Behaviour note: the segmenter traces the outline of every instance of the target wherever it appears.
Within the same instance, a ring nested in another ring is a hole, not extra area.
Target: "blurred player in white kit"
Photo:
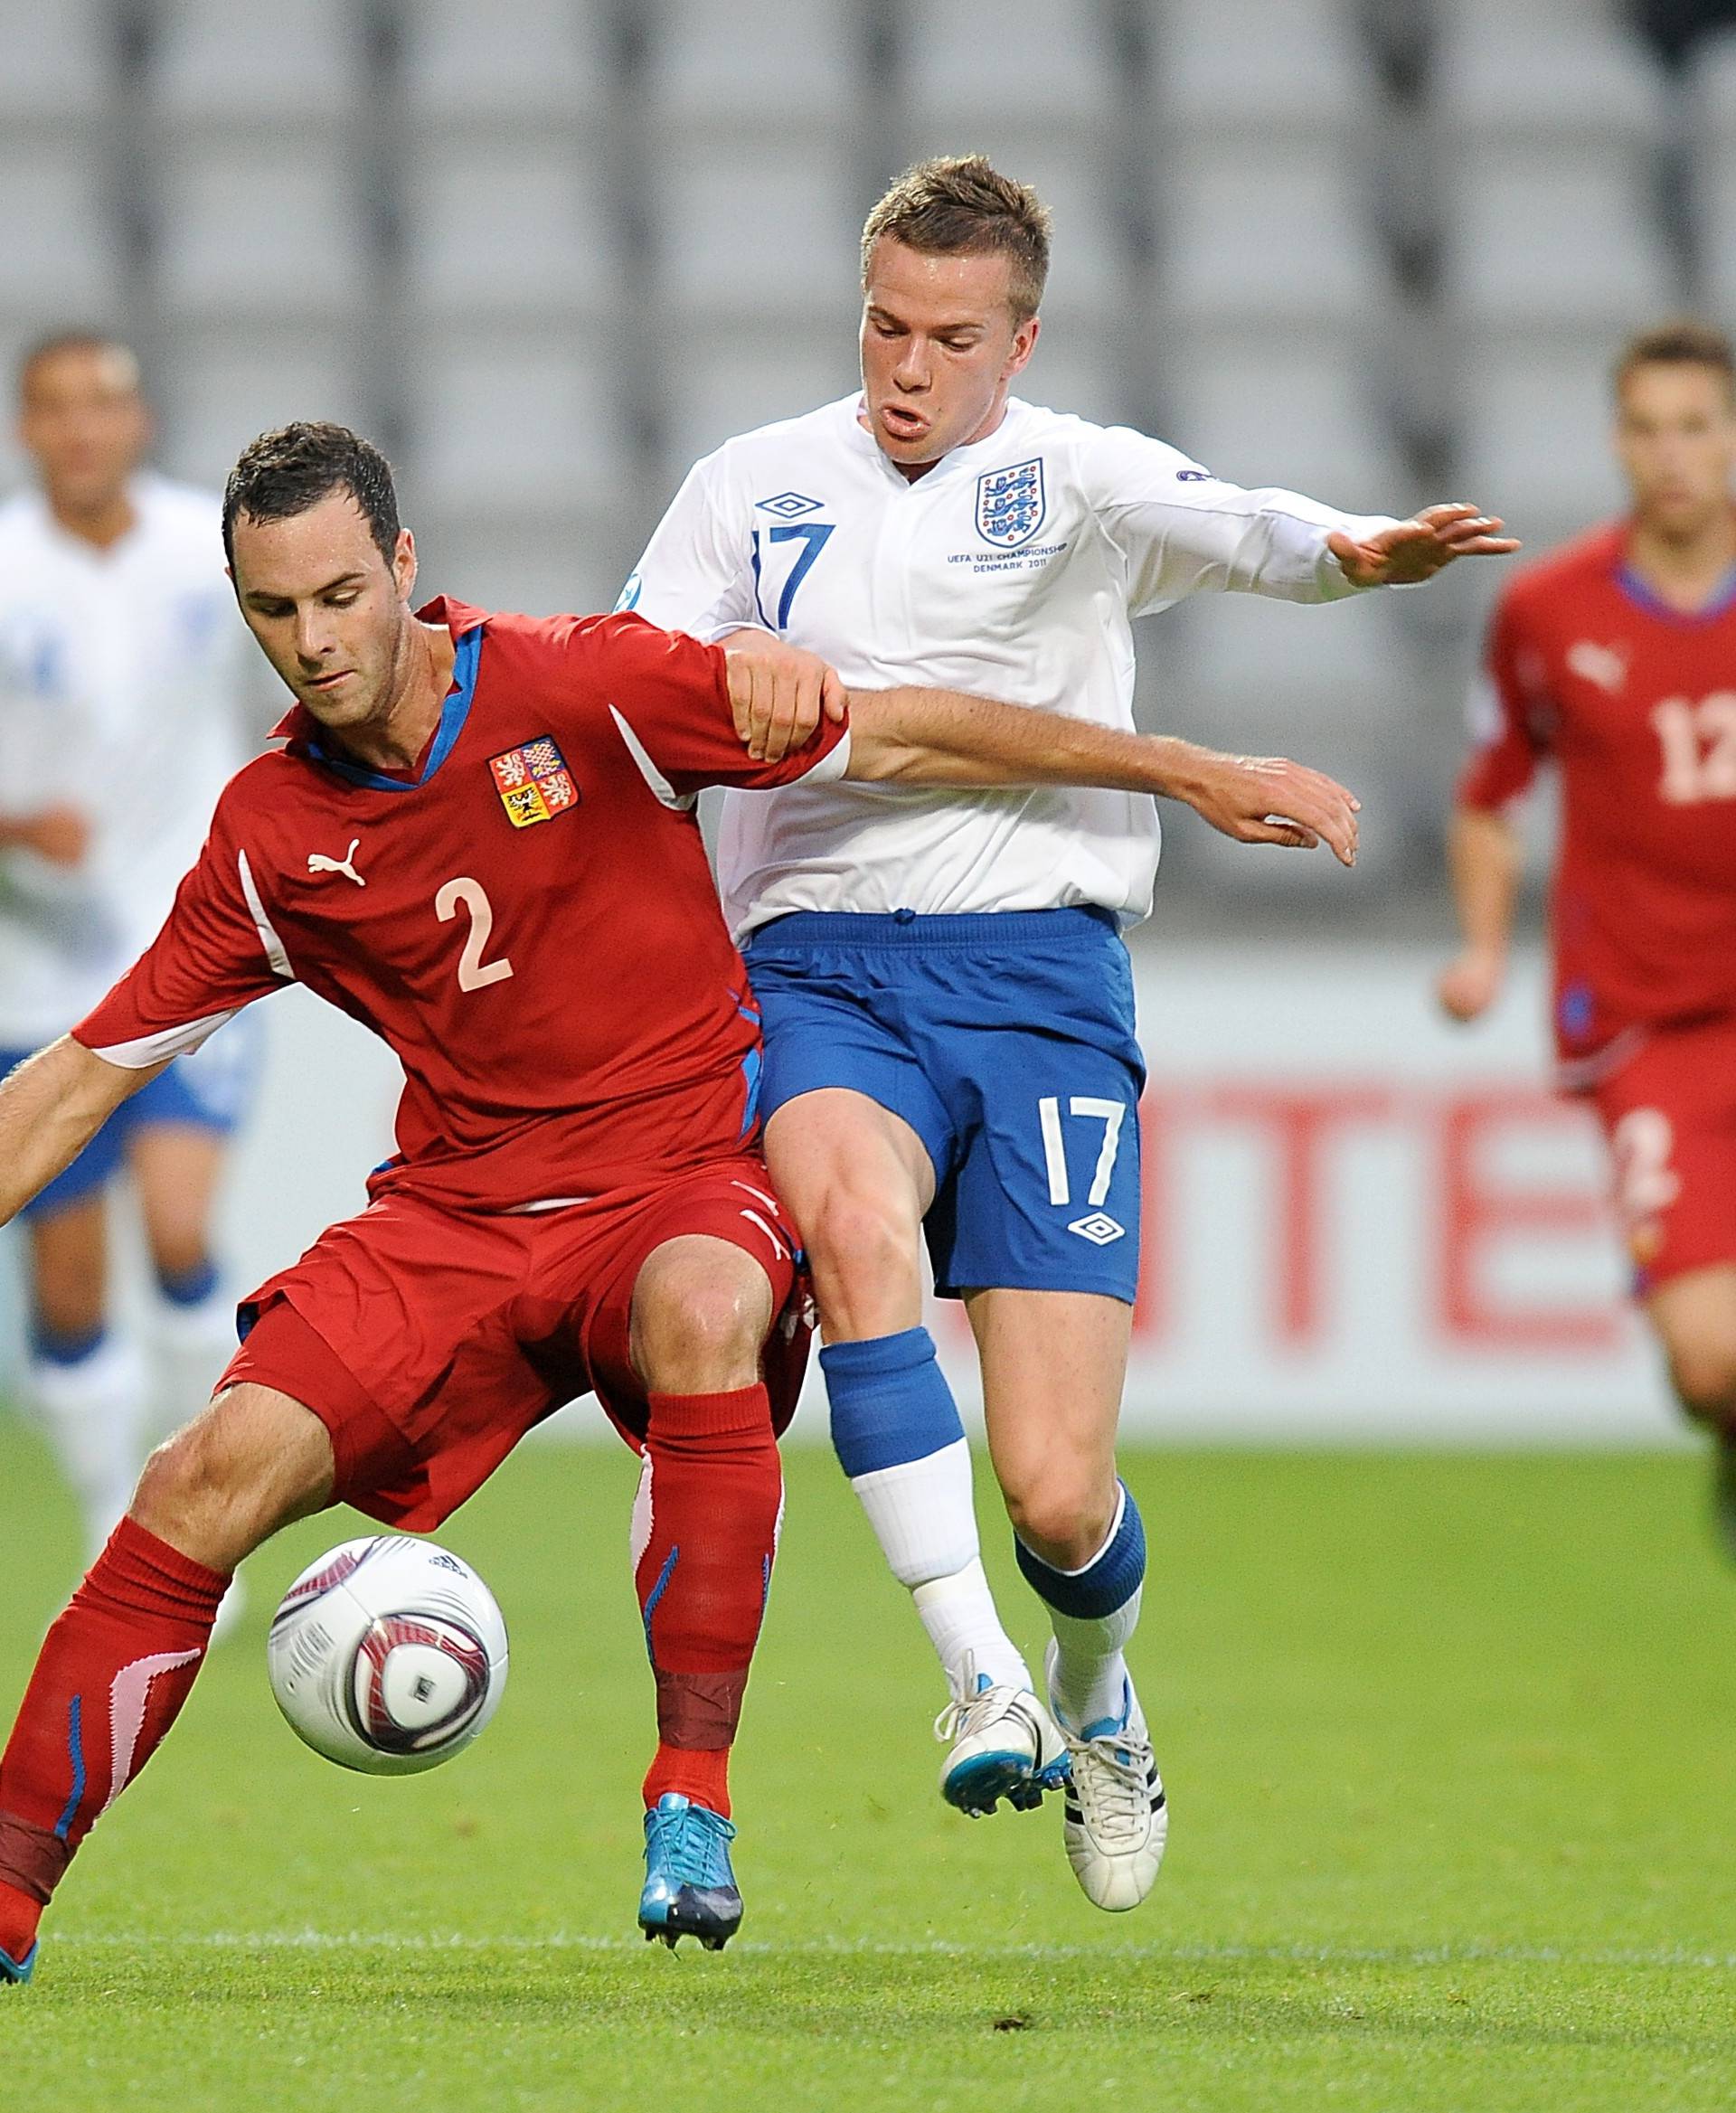
[[[62,333],[27,353],[18,373],[18,430],[35,483],[0,506],[0,1074],[70,1026],[156,934],[181,875],[195,860],[221,788],[241,762],[244,634],[224,577],[218,498],[143,469],[152,428],[132,351],[98,334]],[[138,1094],[25,1212],[30,1396],[80,1505],[90,1551],[99,1550],[125,1508],[149,1442],[154,1361],[110,1310],[108,1192],[124,1173],[140,1204],[156,1297],[151,1334],[156,1355],[214,1379],[234,1340],[212,1250],[209,1221],[226,1142],[245,1095],[252,1036],[229,1029]]]
[[[1088,1898],[1111,1911],[1136,1906],[1156,1880],[1166,1826],[1163,1788],[1123,1653],[1139,1614],[1146,1546],[1137,1507],[1114,1469],[1141,1224],[1137,1106],[1144,1078],[1123,930],[1150,911],[1160,832],[1151,799],[1112,791],[959,793],[830,786],[725,798],[719,882],[764,1015],[767,1154],[810,1250],[835,1448],[897,1578],[909,1588],[950,1683],[942,1796],[972,1815],[1064,1791],[1067,1855]],[[824,656],[847,683],[908,683],[982,693],[1107,725],[1132,725],[1133,617],[1212,590],[1317,603],[1428,578],[1453,559],[1515,548],[1472,505],[1437,506],[1411,521],[1348,515],[1285,490],[1241,491],[1156,439],[1049,410],[1008,393],[1036,347],[1050,219],[1033,192],[972,156],[919,164],[873,210],[863,236],[862,390],[809,414],[734,439],[693,468],[654,536],[623,599],[656,623],[712,637],[754,626]],[[1043,1700],[995,1609],[980,1561],[966,1435],[922,1319],[920,1243],[926,1234],[939,1292],[964,1300],[981,1358],[989,1450],[1014,1529],[1016,1558],[1052,1627]],[[1176,792],[1238,839],[1354,851],[1286,762],[1216,758],[1218,776]]]

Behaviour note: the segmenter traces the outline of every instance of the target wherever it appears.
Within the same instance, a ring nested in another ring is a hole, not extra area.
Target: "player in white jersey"
[[[241,695],[245,640],[224,576],[218,499],[141,470],[151,430],[133,354],[123,345],[81,332],[47,339],[27,354],[19,373],[19,433],[36,473],[34,486],[0,505],[0,1072],[68,1028],[156,935],[182,874],[195,859],[219,792],[241,759]],[[219,1371],[233,1335],[211,1254],[208,1222],[223,1146],[244,1088],[250,1034],[224,1033],[142,1093],[27,1212],[31,1392],[79,1498],[93,1551],[124,1510],[149,1439],[150,1361],[108,1312],[105,1193],[124,1166],[138,1194],[157,1290],[157,1347],[176,1366],[195,1361]]]
[[[720,834],[720,884],[765,1014],[767,1151],[812,1255],[835,1448],[896,1575],[910,1589],[951,1684],[942,1794],[968,1812],[1033,1803],[1068,1778],[1065,1846],[1083,1890],[1105,1909],[1133,1907],[1155,1882],[1165,1832],[1163,1791],[1122,1652],[1137,1620],[1146,1554],[1137,1509],[1115,1473],[1114,1445],[1137,1269],[1139,1055],[1122,928],[1149,911],[1160,834],[1149,798],[1096,791],[962,794],[836,786],[728,798]],[[654,536],[623,599],[656,622],[713,636],[733,625],[762,627],[825,657],[848,684],[930,684],[1130,727],[1134,660],[1129,618],[1203,590],[1241,590],[1311,603],[1428,578],[1455,557],[1516,548],[1472,506],[1437,507],[1410,522],[1345,515],[1293,493],[1239,490],[1154,439],[1042,409],[1008,394],[1036,344],[1049,218],[1032,193],[974,157],[919,165],[873,209],[863,234],[863,391],[731,441],[694,467]],[[988,1440],[1024,1573],[1051,1612],[1046,1712],[994,1608],[979,1560],[967,1446],[922,1320],[919,1243],[925,1231],[939,1292],[965,1300],[981,1355]],[[1278,792],[1267,818],[1230,833],[1284,844],[1315,843]]]

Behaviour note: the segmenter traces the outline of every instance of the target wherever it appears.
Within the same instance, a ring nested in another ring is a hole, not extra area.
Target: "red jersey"
[[[1568,1083],[1589,1083],[1653,1027],[1736,1014],[1736,583],[1703,612],[1685,616],[1661,604],[1627,564],[1628,528],[1620,524],[1595,532],[1514,576],[1495,609],[1474,719],[1478,741],[1458,788],[1462,805],[1501,808],[1529,785],[1541,760],[1552,757],[1561,770],[1563,822],[1552,901],[1557,1045]]]
[[[725,929],[693,807],[701,786],[768,787],[843,772],[843,730],[824,721],[807,748],[774,765],[752,762],[732,729],[723,652],[627,615],[580,618],[487,615],[442,597],[418,613],[449,627],[458,653],[439,724],[414,774],[381,774],[327,749],[317,722],[298,705],[278,727],[288,744],[250,763],[224,789],[199,863],[184,879],[159,938],[74,1034],[99,1056],[137,1069],[196,1045],[241,1006],[297,980],[384,1038],[407,1074],[396,1123],[397,1153],[370,1186],[496,1212],[632,1187],[738,1151],[755,1131],[760,1032],[744,969]]]

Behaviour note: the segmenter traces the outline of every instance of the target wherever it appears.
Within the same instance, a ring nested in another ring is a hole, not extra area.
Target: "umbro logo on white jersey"
[[[756,501],[756,509],[768,512],[784,520],[791,520],[820,509],[821,502],[792,490],[787,490],[772,496]]]
[[[360,839],[354,839],[350,844],[344,859],[339,860],[322,854],[308,854],[307,868],[310,874],[342,873],[360,887],[365,886],[365,881],[354,868],[354,861],[359,848]]]
[[[1618,696],[1625,686],[1628,674],[1628,654],[1625,648],[1602,646],[1583,638],[1572,645],[1566,656],[1566,664],[1571,672],[1603,690],[1611,696]]]

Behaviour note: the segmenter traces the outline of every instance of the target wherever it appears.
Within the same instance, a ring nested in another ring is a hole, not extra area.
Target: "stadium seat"
[[[1689,85],[1693,126],[1697,144],[1703,147],[1718,142],[1736,143],[1736,26],[1705,38],[1696,50],[1691,64]]]
[[[1455,464],[1458,488],[1478,503],[1495,508],[1533,549],[1537,550],[1620,506],[1620,485],[1609,456],[1609,373],[1615,341],[1600,330],[1583,335],[1532,339],[1480,346],[1474,338],[1464,345],[1456,391],[1459,438]]]
[[[1344,146],[1367,129],[1378,108],[1377,82],[1346,0],[1145,0],[1153,96],[1165,131],[1171,137],[1250,138],[1268,143],[1283,133]]]
[[[1456,711],[1432,713],[1416,642],[1402,619],[1401,597],[1372,595],[1327,608],[1289,606],[1260,597],[1210,594],[1199,597],[1138,626],[1137,646],[1146,671],[1139,699],[1140,724],[1231,750],[1289,756],[1341,778],[1363,802],[1356,882],[1363,888],[1396,879],[1410,851],[1410,830],[1420,783],[1424,802],[1448,783],[1462,736]],[[1171,841],[1177,868],[1194,873],[1209,893],[1248,899],[1301,890],[1354,914],[1350,878],[1329,855],[1255,852],[1206,828],[1182,822]]]
[[[652,522],[693,462],[731,437],[779,419],[797,416],[860,387],[854,322],[846,312],[835,331],[783,339],[769,345],[765,338],[747,332],[709,337],[704,360],[676,359],[668,376],[664,398],[663,486],[649,509]]]
[[[366,220],[350,172],[341,158],[309,151],[307,145],[287,131],[257,138],[212,137],[165,150],[158,157],[160,234],[156,259],[158,291],[171,313],[214,316],[275,314],[286,318],[344,315],[367,299]]]
[[[194,120],[226,129],[273,122],[328,127],[363,108],[366,68],[363,12],[345,0],[273,0],[269,11],[236,5],[234,0],[161,0],[147,87],[157,115],[180,126]]]
[[[1159,332],[1165,369],[1162,391],[1167,416],[1163,437],[1222,476],[1242,485],[1286,486],[1352,511],[1401,512],[1417,500],[1392,430],[1382,374],[1367,341],[1326,334]]]
[[[580,511],[530,521],[498,518],[480,523],[469,510],[448,514],[417,506],[410,523],[416,533],[420,564],[418,596],[447,593],[480,607],[539,614],[604,612],[613,607],[639,547],[631,535],[623,535],[620,516]]]
[[[621,502],[627,479],[624,420],[608,348],[565,328],[500,328],[480,322],[472,328],[443,330],[419,338],[404,385],[409,429],[405,468],[421,504],[439,513],[469,509],[486,515],[552,517]]]
[[[1196,687],[1218,700],[1236,700],[1236,725],[1225,734],[1235,741],[1278,739],[1290,720],[1290,701],[1306,698],[1325,721],[1356,717],[1361,701],[1378,697],[1390,688],[1409,648],[1401,616],[1392,598],[1375,595],[1348,609],[1298,608],[1261,596],[1236,595],[1200,597],[1200,657],[1192,677]]]
[[[851,157],[844,151],[816,152],[810,143],[785,143],[770,133],[735,141],[672,138],[647,178],[654,215],[655,282],[662,307],[675,316],[708,317],[852,316],[859,300],[857,261],[863,203]]]
[[[5,231],[0,245],[0,316],[28,320],[33,327],[79,319],[112,317],[116,313],[122,273],[119,248],[101,180],[101,165],[74,142],[28,141],[9,129],[0,150],[0,225]]]
[[[1625,328],[1677,297],[1671,259],[1630,156],[1620,149],[1563,140],[1552,146],[1481,147],[1466,165],[1451,170],[1446,181],[1439,294],[1448,319],[1505,324],[1568,323]]]
[[[862,11],[845,0],[661,0],[652,17],[654,33],[646,71],[646,108],[654,127],[751,132],[769,123],[781,133],[847,130],[860,124],[863,109],[865,56]]]
[[[1694,61],[1690,79],[1691,197],[1701,297],[1710,310],[1727,319],[1736,316],[1736,33],[1735,29],[1707,40]]]
[[[1152,414],[1146,382],[1146,363],[1138,354],[1102,330],[1074,325],[1064,316],[1045,323],[1032,364],[1014,381],[1013,392],[1025,401],[1104,424],[1129,424],[1139,429],[1148,428]]]
[[[1072,317],[1082,326],[1094,325],[1127,306],[1135,274],[1131,234],[1125,197],[1099,155],[1087,151],[1065,152],[1052,136],[1024,144],[990,135],[982,143],[1001,169],[1034,187],[1053,218],[1052,258],[1043,308],[1052,322]]]
[[[1103,0],[999,0],[990,14],[975,0],[909,0],[900,26],[898,108],[920,154],[991,149],[991,134],[1034,144],[1045,135],[1077,140],[1101,137],[1116,107],[1118,89],[1112,8]]]
[[[599,313],[611,308],[620,291],[620,270],[605,198],[605,174],[582,140],[550,135],[472,137],[462,133],[419,144],[407,157],[402,191],[403,262],[408,299],[416,311],[434,315],[553,316]]]
[[[1709,312],[1727,323],[1736,316],[1736,141],[1722,142],[1722,152],[1703,146],[1694,164],[1693,199],[1698,262],[1698,290],[1701,302]]]
[[[551,125],[562,127],[599,115],[610,99],[610,65],[605,40],[604,11],[562,0],[402,0],[399,19],[402,40],[402,84],[407,108],[415,117],[500,121],[514,135],[527,126]]]
[[[56,0],[49,6],[37,0],[0,0],[0,120],[10,134],[23,125],[60,130],[93,122],[110,108],[117,83],[118,50],[113,8],[102,0]]]
[[[1571,136],[1609,146],[1651,146],[1662,139],[1669,119],[1664,70],[1639,37],[1603,0],[1453,0],[1438,10],[1431,84],[1432,114],[1442,139],[1451,145],[1558,141]]]
[[[152,393],[160,412],[163,462],[172,472],[210,486],[220,486],[241,449],[257,434],[291,420],[329,418],[367,429],[374,421],[362,385],[357,349],[350,335],[339,327],[301,326],[289,330],[269,323],[254,328],[201,325],[172,331],[152,363]]]
[[[1188,321],[1342,324],[1359,317],[1378,324],[1391,309],[1394,296],[1389,269],[1363,207],[1357,167],[1335,139],[1279,138],[1256,145],[1244,138],[1192,140],[1158,170],[1153,203],[1158,233],[1161,305],[1165,315]]]

